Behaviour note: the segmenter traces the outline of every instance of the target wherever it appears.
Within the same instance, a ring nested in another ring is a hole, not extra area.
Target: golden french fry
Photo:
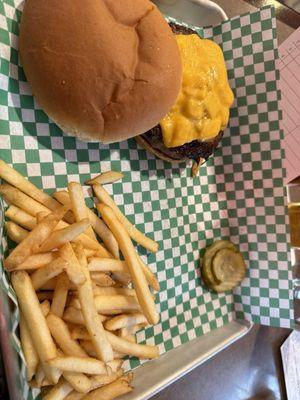
[[[35,376],[36,383],[38,388],[42,387],[43,382],[45,378],[45,373],[41,362],[39,362]]]
[[[128,269],[125,262],[117,259],[113,259],[96,257],[93,257],[89,259],[88,267],[89,271],[108,272],[115,272],[128,273]]]
[[[137,295],[138,300],[143,312],[149,323],[156,324],[159,320],[159,316],[155,308],[155,304],[144,274],[141,268],[140,262],[137,255],[130,238],[127,232],[116,217],[112,209],[102,203],[97,205],[104,219],[116,238],[125,260],[132,279],[133,285]]]
[[[84,325],[85,322],[82,314],[81,311],[80,311],[75,308],[70,306],[66,308],[63,315],[63,320],[69,323],[81,325]]]
[[[80,340],[80,344],[83,349],[92,357],[96,357],[96,354],[95,349],[91,341],[89,340]],[[113,350],[113,353],[114,359],[120,359],[126,356],[125,355],[125,354]],[[87,331],[86,332],[87,334]]]
[[[5,223],[5,228],[6,232],[10,239],[19,244],[20,243],[28,236],[29,232],[30,231],[28,231],[15,223],[11,221],[9,221]]]
[[[156,291],[158,291],[160,290],[160,286],[158,281],[155,275],[150,269],[143,261],[139,255],[138,256],[137,254],[140,265],[140,266],[145,276],[147,281],[152,288]]]
[[[107,296],[112,295],[117,295],[132,296],[136,297],[136,293],[134,289],[117,287],[104,287],[94,286],[93,288],[94,296],[103,295]]]
[[[36,215],[36,222],[38,223],[42,221],[42,219],[46,217],[49,213],[45,211],[40,211],[42,212],[38,212]]]
[[[67,243],[72,241],[85,231],[89,225],[89,219],[84,219],[83,221],[77,222],[62,229],[54,231],[42,244],[39,249],[40,252],[43,252],[58,248]]]
[[[83,350],[76,340],[73,339],[66,323],[62,319],[57,316],[53,314],[49,314],[47,318],[47,323],[51,333],[57,344],[66,355],[71,356],[82,357],[86,357],[87,353]]]
[[[56,385],[52,386],[45,396],[43,396],[43,400],[61,400],[65,399],[66,396],[73,391],[73,389],[71,385],[63,379],[61,379]]]
[[[117,372],[121,367],[124,361],[119,359],[115,359],[107,363],[107,365],[111,370],[113,372]]]
[[[127,336],[136,334],[138,331],[144,328],[148,325],[147,321],[146,323],[142,323],[135,325],[122,328],[119,331],[119,336],[124,338],[125,337]]]
[[[75,249],[76,255],[86,279],[85,283],[78,289],[79,302],[80,304],[86,327],[90,335],[96,351],[98,357],[105,362],[109,361],[113,359],[113,352],[111,346],[108,341],[106,337],[105,332],[101,320],[98,315],[94,297],[90,275],[87,266],[87,260],[85,256],[83,246],[80,244],[76,244]]]
[[[53,295],[53,297],[51,305],[51,313],[54,314],[59,317],[62,317],[65,307],[68,295],[69,283],[69,279],[66,273],[64,272],[58,276],[55,289]]]
[[[69,263],[66,269],[66,272],[71,282],[78,286],[82,285],[86,280],[85,274],[76,256],[70,243],[66,243],[59,249],[59,253],[62,258]]]
[[[7,164],[2,160],[0,160],[0,177],[26,194],[40,203],[44,205],[49,209],[54,210],[59,207],[59,203],[54,199],[46,193],[37,188],[37,187],[26,179],[19,173]]]
[[[10,205],[8,209],[6,210],[5,215],[8,218],[12,221],[24,228],[28,230],[33,230],[36,225],[36,219],[32,216],[29,214],[25,212],[20,208],[15,206],[16,205]]]
[[[34,217],[35,217],[38,212],[42,211],[46,211],[51,212],[49,209],[25,194],[16,188],[8,184],[2,184],[0,187],[0,194],[3,196],[7,203],[12,204],[18,207],[27,213]]]
[[[132,239],[147,249],[153,252],[158,252],[158,244],[154,241],[146,236],[135,227],[120,210],[114,201],[110,196],[106,190],[99,184],[93,185],[93,189],[96,195],[100,202],[111,208],[119,221]],[[97,208],[102,216],[101,207],[99,209],[97,204]],[[112,229],[110,228],[113,234],[115,235]]]
[[[108,274],[100,272],[92,272],[90,275],[92,281],[96,284],[103,287],[109,287],[114,285],[115,283],[115,282]]]
[[[57,281],[57,277],[54,277],[44,284],[40,289],[40,291],[54,291],[56,287]],[[69,290],[70,292],[78,290],[77,289],[77,284],[76,286],[73,282],[69,281]]]
[[[79,339],[82,340],[91,340],[91,337],[89,333],[85,327],[80,325],[74,325],[76,326],[72,327],[71,333],[71,337],[75,340]]]
[[[114,350],[118,351],[124,354],[135,356],[142,359],[148,359],[157,358],[159,355],[159,351],[157,346],[144,345],[140,344],[136,344],[129,342],[123,338],[119,337],[108,331],[106,331],[106,335],[112,346]]]
[[[118,244],[116,240],[111,232],[107,227],[103,221],[91,210],[86,206],[87,216],[90,221],[92,227],[102,240],[104,244],[114,257],[118,258],[119,256]],[[66,191],[59,191],[54,194],[54,197],[61,203],[65,205],[71,206],[71,203],[69,193]]]
[[[59,208],[45,218],[31,231],[28,235],[10,254],[4,261],[4,265],[7,270],[10,271],[14,270],[18,265],[24,261],[31,255],[38,252],[39,245],[49,236],[57,224],[63,217],[67,210],[65,206]]]
[[[27,371],[27,378],[29,382],[32,379],[36,372],[39,362],[39,358],[31,338],[30,333],[27,326],[24,318],[22,314],[20,314],[20,337],[22,348],[24,355],[26,363]]]
[[[52,338],[44,316],[38,299],[31,282],[29,275],[24,271],[18,271],[11,274],[12,284],[17,296],[20,308],[28,327],[29,327],[32,341],[41,361],[43,362],[56,357],[56,348]],[[60,376],[60,372],[57,369],[51,368],[50,372],[46,377],[54,383],[57,383]]]
[[[107,374],[107,370],[104,362],[90,357],[78,357],[65,356],[61,357],[57,357],[48,361],[49,365],[62,371],[82,373],[91,374],[91,375],[96,374]]]
[[[106,171],[93,178],[85,182],[86,185],[92,185],[97,184],[97,183],[102,185],[106,184],[113,183],[121,179],[123,179],[123,173],[116,171]]]
[[[40,289],[45,283],[54,277],[58,276],[62,271],[68,267],[68,263],[62,258],[61,257],[57,257],[52,262],[45,266],[36,270],[36,271],[32,273],[30,277],[34,288],[36,290]]]
[[[80,400],[84,398],[85,396],[85,394],[76,392],[77,391],[72,391],[68,396],[63,399],[66,400]]]
[[[128,374],[124,376],[107,385],[101,387],[89,393],[85,396],[85,400],[100,400],[98,399],[112,400],[119,396],[123,395],[132,391],[133,389],[130,384],[133,378],[133,374]]]
[[[106,330],[113,331],[120,329],[137,325],[143,323],[143,324],[148,322],[145,316],[141,313],[134,313],[130,314],[124,314],[111,318],[110,320],[106,321],[104,325]]]
[[[50,304],[48,300],[44,300],[40,305],[41,309],[42,312],[44,317],[46,318],[50,311]]]
[[[116,380],[121,377],[124,373],[122,369],[119,369],[115,372],[113,372],[108,375],[98,375],[91,377],[91,391],[115,381]],[[119,361],[123,362],[123,360],[113,360],[115,361]]]
[[[57,256],[57,252],[48,252],[44,253],[38,253],[28,257],[25,261],[18,265],[17,269],[23,270],[22,269],[28,270],[35,269],[46,266],[48,264],[55,260]]]
[[[37,294],[37,296],[39,300],[39,301],[50,300],[52,301],[53,293],[53,291],[39,291],[35,293]]]
[[[87,208],[85,202],[82,188],[79,182],[69,182],[68,186],[69,198],[71,203],[71,207],[75,217],[75,220],[78,222],[84,219],[88,218]],[[89,226],[86,231],[85,233],[92,238],[92,239],[97,240],[93,230],[91,226]]]
[[[88,249],[84,248],[84,251],[87,258],[95,256],[97,253],[97,251],[96,250]]]
[[[129,342],[134,343],[136,343],[136,339],[135,335],[128,335],[124,337],[125,336],[122,336],[118,335]]]
[[[137,301],[133,296],[114,295],[106,296],[100,296],[94,296],[94,302],[96,309],[98,313],[103,314],[111,313],[115,314],[116,312],[136,311],[140,310],[140,306]],[[70,306],[80,309],[81,305],[78,299],[74,298],[70,301]]]
[[[91,381],[85,374],[81,373],[64,371],[63,374],[64,379],[71,385],[72,389],[78,391],[76,392],[84,393],[88,393],[91,389],[92,383]]]

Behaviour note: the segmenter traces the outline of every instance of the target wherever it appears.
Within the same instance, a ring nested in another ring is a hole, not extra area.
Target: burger
[[[172,23],[168,24],[155,5],[147,0],[26,0],[21,20],[19,48],[23,69],[38,103],[62,130],[83,140],[109,143],[121,141],[134,137],[140,145],[164,160],[174,162],[193,160],[197,166],[211,155],[220,142],[224,129],[228,123],[230,107],[233,101],[233,95],[228,82],[226,68],[221,48],[212,41],[200,38],[194,30]]]

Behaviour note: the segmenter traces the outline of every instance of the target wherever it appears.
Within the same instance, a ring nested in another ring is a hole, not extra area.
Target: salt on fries
[[[92,185],[101,203],[96,205],[103,219],[86,206],[81,185],[75,182],[68,183],[68,191],[55,192],[55,199],[40,190],[0,159],[0,177],[7,182],[0,185],[0,193],[9,205],[4,215],[8,220],[5,225],[8,236],[18,244],[4,261],[5,268],[11,272],[11,280],[20,306],[20,338],[27,367],[27,377],[31,387],[41,388],[44,400],[67,399],[84,399],[91,400],[101,398],[113,399],[131,391],[132,374],[123,374],[122,359],[126,355],[150,359],[158,357],[159,353],[157,346],[137,344],[134,334],[149,323],[157,323],[159,318],[149,286],[156,290],[160,289],[156,277],[138,255],[132,243],[132,239],[152,251],[157,251],[157,243],[147,237],[135,228],[120,211],[101,184],[113,183],[124,175],[110,170],[87,182]],[[124,261],[119,259],[119,250],[124,257]],[[126,287],[132,282],[133,288]],[[98,242],[97,235],[103,243]]]

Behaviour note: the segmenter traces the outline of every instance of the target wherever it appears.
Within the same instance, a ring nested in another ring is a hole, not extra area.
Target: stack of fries
[[[43,389],[44,400],[73,399],[113,399],[132,390],[132,373],[124,375],[122,368],[123,357],[128,355],[144,359],[156,358],[159,354],[157,346],[136,344],[135,333],[149,324],[156,324],[160,318],[155,307],[155,297],[150,288],[159,291],[159,285],[155,276],[137,253],[132,243],[132,239],[154,253],[158,250],[158,244],[140,232],[122,213],[102,185],[121,179],[123,174],[111,171],[100,175],[86,183],[92,186],[99,202],[96,206],[102,218],[86,207],[81,184],[74,182],[69,183],[67,191],[55,192],[53,198],[40,190],[0,159],[0,177],[7,182],[0,185],[0,193],[9,206],[4,215],[10,219],[5,225],[8,236],[18,244],[4,261],[4,266],[11,275],[11,281],[18,299],[20,310],[20,338],[27,366],[28,380],[31,386]]]

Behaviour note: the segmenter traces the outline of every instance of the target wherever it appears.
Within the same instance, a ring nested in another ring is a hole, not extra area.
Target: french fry
[[[35,376],[36,383],[38,388],[42,387],[43,382],[45,378],[45,373],[41,362],[39,362]]]
[[[35,347],[41,361],[43,362],[56,357],[56,348],[51,335],[37,297],[28,274],[24,271],[18,271],[11,274],[12,284],[17,296],[19,305],[27,325],[30,329],[30,334]],[[54,383],[57,383],[61,373],[55,368],[51,368],[50,372],[46,377]]]
[[[80,340],[80,344],[83,349],[92,357],[96,357],[96,354],[95,349],[91,341],[89,340]],[[125,354],[113,350],[113,353],[114,359],[120,359],[126,356],[125,355]],[[87,334],[87,331],[86,332]]]
[[[40,203],[44,205],[49,209],[54,210],[59,207],[59,203],[54,199],[46,193],[37,188],[37,187],[26,179],[19,173],[14,169],[7,164],[2,160],[0,160],[0,177],[26,194]]]
[[[83,357],[87,357],[87,353],[83,350],[76,340],[73,339],[66,323],[62,319],[57,316],[53,314],[49,314],[47,318],[47,323],[50,330],[51,334],[55,340],[58,345],[65,354],[69,356]]]
[[[155,275],[150,269],[143,261],[139,255],[138,256],[137,254],[140,265],[140,266],[145,276],[147,281],[149,284],[153,289],[153,290],[158,291],[160,290],[160,286],[158,281]]]
[[[106,331],[106,335],[114,350],[116,351],[143,359],[148,359],[157,358],[159,355],[158,347],[156,346],[144,345],[132,343],[124,339],[119,337],[108,331]]]
[[[25,261],[18,265],[17,269],[23,270],[22,269],[28,270],[35,269],[46,266],[48,264],[55,260],[57,256],[57,252],[48,252],[44,253],[38,253],[28,257]]]
[[[7,234],[10,239],[19,244],[20,243],[28,236],[29,232],[30,231],[28,231],[15,223],[11,221],[9,221],[5,223],[5,229]]]
[[[68,262],[68,267],[66,268],[66,272],[71,282],[72,282],[77,286],[79,286],[83,284],[86,280],[85,274],[76,256],[70,243],[66,243],[59,249],[59,253],[62,258],[66,261]]]
[[[47,300],[51,300],[52,302],[53,295],[53,291],[40,291],[36,292],[36,293],[39,300],[40,301]]]
[[[80,304],[86,327],[90,335],[96,351],[98,357],[105,362],[107,362],[113,359],[113,352],[111,346],[108,341],[106,337],[105,332],[101,320],[98,315],[94,297],[90,275],[87,266],[87,260],[85,256],[83,246],[79,243],[75,248],[76,255],[86,279],[85,283],[78,289],[79,302]]]
[[[124,257],[131,276],[134,288],[135,288],[140,306],[149,323],[156,324],[159,320],[159,316],[155,308],[155,304],[147,283],[145,276],[143,272],[137,255],[130,238],[127,232],[116,217],[112,209],[107,206],[99,203],[97,206],[101,213],[105,221],[113,233],[117,240],[120,248]]]
[[[50,311],[50,304],[48,300],[44,300],[40,305],[41,309],[42,312],[44,317],[46,318]]]
[[[94,287],[93,288],[94,296],[103,295],[107,296],[112,295],[117,295],[132,296],[136,297],[136,293],[134,289],[117,287],[102,287],[96,286]]]
[[[85,396],[85,394],[79,393],[75,391],[72,391],[69,395],[64,398],[64,400],[80,400],[84,398]]]
[[[87,206],[86,208],[87,216],[89,219],[92,227],[102,240],[104,244],[114,257],[118,258],[119,256],[118,244],[116,240],[111,232],[107,227],[103,221],[91,210]],[[66,191],[59,191],[54,194],[54,197],[62,204],[70,206],[71,204],[69,193]]]
[[[48,215],[48,212],[44,211],[42,211],[36,214],[36,221],[37,223],[42,222],[40,221]]]
[[[138,331],[144,328],[149,324],[147,323],[142,323],[132,326],[125,327],[120,329],[119,332],[119,336],[124,338],[127,336],[136,334]]]
[[[31,231],[28,235],[10,254],[4,261],[4,265],[7,270],[10,271],[14,270],[18,265],[24,261],[31,255],[38,252],[39,245],[49,236],[57,224],[63,217],[67,210],[65,206],[59,208],[45,218]]]
[[[6,210],[5,215],[8,218],[12,221],[24,228],[28,230],[33,230],[36,225],[36,219],[32,216],[21,209],[20,208],[13,205],[10,205],[8,209]]]
[[[113,331],[120,329],[137,325],[143,323],[147,323],[147,319],[145,317],[142,313],[134,313],[130,314],[125,314],[114,317],[107,321],[106,321],[104,325],[106,330]]]
[[[134,343],[136,343],[136,339],[135,335],[128,335],[124,337],[119,335],[121,337],[129,342]]]
[[[89,271],[108,272],[115,272],[128,273],[128,269],[125,262],[117,259],[101,258],[97,257],[93,257],[89,259],[88,267]]]
[[[113,372],[117,372],[121,367],[123,363],[123,360],[117,359],[115,359],[107,363],[107,365],[110,369]]]
[[[78,357],[65,356],[61,357],[57,357],[48,361],[49,365],[62,371],[82,373],[91,374],[91,375],[96,374],[107,374],[107,369],[104,362],[90,357]]]
[[[115,372],[113,372],[108,375],[98,375],[91,377],[91,391],[115,381],[123,375],[123,370],[121,369],[119,369]],[[121,360],[115,360],[118,361],[123,361]]]
[[[90,275],[92,282],[102,287],[110,287],[114,285],[115,283],[115,282],[111,276],[105,273],[99,272],[91,272]]]
[[[54,291],[56,287],[57,281],[57,277],[54,277],[44,284],[40,289],[40,291]],[[69,291],[71,292],[77,290],[77,285],[70,281],[69,284]]]
[[[70,306],[66,308],[63,315],[63,320],[69,323],[81,325],[84,325],[85,322],[82,314],[81,311],[80,311],[75,308]]]
[[[41,288],[47,281],[54,277],[55,277],[61,273],[68,265],[68,264],[63,258],[59,257],[56,258],[56,259],[47,265],[43,267],[38,269],[34,272],[31,274],[31,278],[32,284],[35,290],[37,290]]]
[[[117,312],[136,311],[140,311],[140,306],[137,301],[133,296],[113,295],[108,296],[98,296],[94,297],[94,302],[97,312],[101,314],[105,314],[110,313],[114,314]],[[78,299],[74,298],[70,301],[70,306],[80,309],[81,305]]]
[[[100,400],[98,399],[112,400],[119,396],[123,395],[132,391],[133,389],[130,384],[133,378],[133,374],[128,374],[124,376],[107,385],[101,387],[89,393],[85,396],[85,400]]]
[[[79,222],[77,222],[62,229],[54,231],[42,244],[39,249],[40,252],[43,252],[55,249],[60,247],[66,243],[70,242],[76,238],[86,230],[89,225],[89,219],[84,219]]]
[[[52,386],[52,387],[43,398],[43,400],[64,400],[67,395],[73,391],[73,389],[71,385],[63,379],[61,379],[56,385]]]
[[[97,257],[92,257],[89,259],[89,263],[88,267],[90,271],[108,272],[124,274],[128,273],[128,269],[126,264],[124,261]],[[149,284],[154,290],[159,291],[159,284],[155,276],[146,265],[139,256],[138,256],[141,267]],[[115,275],[120,277],[122,281],[122,275]]]
[[[58,276],[55,289],[53,295],[53,297],[51,305],[51,313],[54,314],[59,317],[62,317],[64,312],[65,307],[68,295],[69,283],[69,279],[66,273],[64,272]]]
[[[71,330],[71,335],[72,339],[77,340],[77,339],[84,340],[91,340],[91,337],[89,333],[85,327],[80,325],[75,325]]]
[[[147,249],[153,252],[158,252],[158,244],[154,241],[146,236],[135,227],[120,210],[114,201],[110,196],[106,190],[99,184],[93,185],[93,189],[96,195],[100,202],[111,208],[119,221],[132,239]],[[101,207],[99,209],[97,204],[97,208],[102,216]],[[112,229],[111,230],[115,237],[115,235]]]
[[[71,207],[73,211],[75,218],[76,221],[78,222],[84,219],[88,219],[88,215],[87,208],[85,202],[82,188],[79,182],[69,182],[68,186],[69,198],[71,203]],[[91,237],[91,239],[97,240],[93,230],[91,226],[89,226],[85,232],[87,235]]]
[[[27,378],[29,382],[33,377],[34,376],[38,366],[39,362],[39,358],[31,338],[30,333],[27,326],[23,316],[24,315],[20,314],[20,337],[22,348],[24,355],[26,363],[27,369]]]
[[[84,251],[87,258],[95,256],[97,253],[97,251],[96,250],[88,249],[84,248]]]
[[[121,179],[123,179],[123,173],[116,171],[106,171],[93,178],[85,182],[86,185],[92,185],[97,184],[97,183],[102,185],[106,184],[113,183]]]

